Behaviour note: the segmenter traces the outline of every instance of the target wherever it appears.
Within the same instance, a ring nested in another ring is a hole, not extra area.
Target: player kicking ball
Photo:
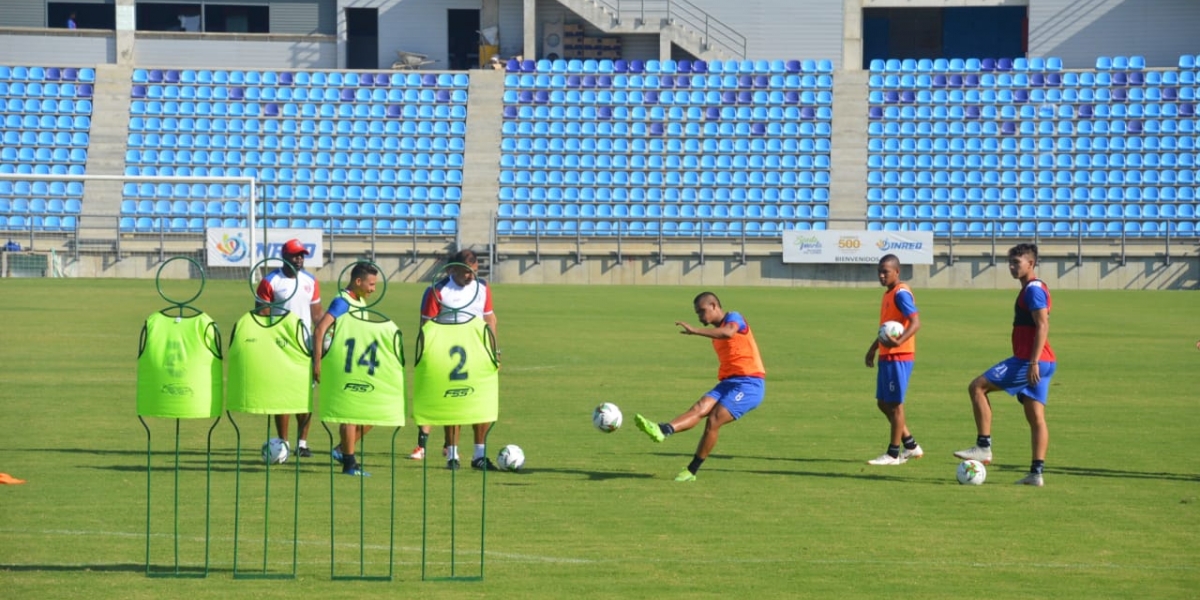
[[[640,414],[635,415],[635,424],[654,441],[660,443],[673,434],[691,429],[704,420],[705,428],[691,463],[675,477],[676,482],[696,481],[698,470],[716,445],[721,427],[741,417],[761,404],[765,391],[765,371],[757,345],[749,325],[740,313],[724,311],[716,294],[704,291],[694,299],[694,310],[701,324],[713,327],[700,329],[681,321],[676,322],[681,334],[701,336],[711,339],[720,364],[717,385],[698,400],[690,409],[668,423],[654,423]]]

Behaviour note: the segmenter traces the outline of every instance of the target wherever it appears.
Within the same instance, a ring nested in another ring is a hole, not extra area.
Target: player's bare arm
[[[713,339],[727,339],[732,338],[737,332],[739,326],[735,323],[729,323],[710,329],[702,329],[696,328],[688,323],[678,320],[675,324],[683,329],[679,332],[684,335],[696,335]]]

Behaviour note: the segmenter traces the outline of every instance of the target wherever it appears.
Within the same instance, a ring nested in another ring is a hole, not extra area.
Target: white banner
[[[323,232],[319,229],[270,229],[265,240],[256,238],[256,247],[253,258],[250,256],[248,228],[208,228],[206,232],[206,243],[207,265],[211,267],[249,267],[265,258],[280,258],[280,249],[285,242],[294,238],[300,240],[309,251],[309,255],[305,260],[305,268],[317,269],[323,266]]]
[[[903,264],[933,264],[933,232],[927,231],[798,230],[783,230],[783,263],[854,263],[877,264],[880,258],[888,254],[895,254]]]

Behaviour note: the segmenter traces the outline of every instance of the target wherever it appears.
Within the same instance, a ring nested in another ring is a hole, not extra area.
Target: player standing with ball
[[[1008,264],[1011,276],[1021,281],[1021,289],[1015,302],[1013,328],[1011,336],[1013,356],[995,365],[970,383],[969,388],[978,435],[975,446],[955,453],[957,458],[990,464],[992,459],[991,436],[992,411],[988,394],[1001,389],[1014,396],[1022,404],[1031,433],[1032,459],[1029,473],[1015,483],[1041,487],[1043,483],[1043,472],[1049,437],[1044,414],[1051,379],[1056,369],[1056,359],[1048,338],[1051,298],[1047,285],[1035,276],[1039,250],[1036,245],[1024,243],[1012,247],[1008,252]]]
[[[895,339],[879,335],[866,352],[865,363],[868,368],[874,367],[877,351],[879,355],[876,393],[877,407],[887,418],[891,426],[891,436],[886,453],[867,462],[871,465],[881,466],[900,465],[908,460],[923,457],[923,450],[916,442],[906,424],[904,402],[915,359],[915,337],[921,326],[919,315],[911,289],[900,278],[901,263],[896,255],[888,254],[880,259],[877,272],[880,284],[887,289],[883,297],[880,312],[880,325],[892,320],[904,325],[903,333]]]

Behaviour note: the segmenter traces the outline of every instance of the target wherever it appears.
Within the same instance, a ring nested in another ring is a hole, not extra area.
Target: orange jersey
[[[721,325],[732,322],[738,325],[737,331],[730,339],[712,339],[713,346],[720,362],[718,378],[724,380],[733,377],[745,376],[765,378],[765,371],[754,336],[748,324],[740,313],[728,312],[723,319]]]
[[[910,317],[917,313],[915,302],[911,289],[905,283],[899,283],[884,294],[881,305],[880,318],[880,325],[888,321],[895,321],[901,323],[906,330],[910,323]],[[880,345],[879,350],[881,360],[912,360],[915,350],[915,335],[893,349]]]

